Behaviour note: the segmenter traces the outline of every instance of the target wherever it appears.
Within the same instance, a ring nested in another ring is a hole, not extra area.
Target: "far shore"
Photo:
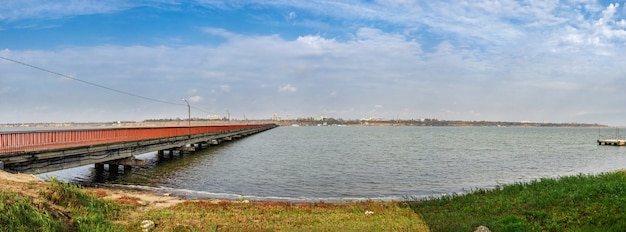
[[[44,128],[115,128],[138,127],[184,127],[189,125],[194,126],[213,126],[235,124],[276,124],[280,126],[422,126],[426,127],[433,126],[466,127],[549,127],[578,128],[605,128],[609,127],[608,125],[593,123],[583,123],[571,122],[567,123],[533,122],[477,121],[444,120],[430,119],[413,119],[391,120],[374,119],[368,120],[348,120],[328,118],[318,119],[313,118],[278,120],[212,120],[192,118],[190,122],[184,119],[152,120],[147,120],[138,122],[132,121],[98,122],[50,122],[28,123],[10,123],[0,124],[0,132],[2,132],[2,128],[27,128],[31,129]]]

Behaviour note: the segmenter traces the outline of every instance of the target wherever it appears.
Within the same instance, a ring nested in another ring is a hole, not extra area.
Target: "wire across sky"
[[[6,57],[0,56],[0,60],[1,59],[18,64],[45,72],[53,74],[59,76],[85,84],[104,89],[121,94],[133,97],[164,104],[183,106],[187,107],[188,103],[185,104],[181,103],[166,101],[144,96],[139,95],[120,90],[109,87],[99,84],[87,81],[74,77],[44,68]],[[209,113],[208,111],[189,105],[191,106],[189,107],[202,112]]]

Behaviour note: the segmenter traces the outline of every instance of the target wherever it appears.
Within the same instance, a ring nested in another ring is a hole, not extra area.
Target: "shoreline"
[[[223,202],[264,202],[306,204],[324,203],[329,204],[345,204],[365,202],[398,202],[403,199],[391,198],[336,198],[332,197],[324,198],[309,198],[248,196],[235,194],[221,193],[214,193],[184,189],[161,187],[155,187],[135,185],[111,184],[104,184],[84,185],[76,184],[86,191],[104,199],[108,199],[114,201],[125,198],[136,198],[142,206],[159,207],[169,207],[180,203],[198,201]],[[31,197],[37,197],[38,192],[33,190],[37,188],[41,188],[51,182],[51,180],[45,180],[31,174],[17,173],[18,174],[10,173],[0,170],[0,186],[6,186],[3,190],[21,192]]]
[[[302,203],[265,201],[205,199],[198,200],[181,198],[168,193],[157,194],[139,189],[119,188],[112,186],[85,187],[64,183],[54,179],[47,182],[33,175],[27,174],[12,174],[0,170],[0,200],[0,209],[7,211],[8,215],[0,217],[0,231],[27,231],[31,230],[52,231],[64,230],[77,231],[155,231],[276,231],[344,231],[348,230],[365,231],[385,231],[390,229],[402,231],[429,231],[428,227],[416,212],[400,202],[379,202],[375,201],[349,202],[338,204],[324,202]]]
[[[186,189],[162,187],[156,187],[136,185],[112,184],[99,184],[95,186],[91,186],[88,188],[101,188],[114,189],[150,193],[156,195],[164,195],[178,198],[182,200],[212,200],[235,201],[269,202],[300,203],[317,203],[322,202],[332,204],[341,204],[370,201],[383,202],[404,201],[405,197],[374,197],[370,198],[366,197],[295,197],[273,196],[262,196],[244,195],[229,193],[217,193],[202,191]]]
[[[27,231],[34,228],[44,231],[71,230],[82,231],[136,231],[146,225],[151,225],[146,231],[324,231],[491,231],[557,231],[574,230],[623,231],[626,227],[623,223],[625,202],[621,200],[626,188],[626,171],[620,170],[594,175],[582,174],[504,185],[492,190],[478,189],[469,194],[444,196],[425,200],[409,200],[398,202],[378,202],[374,201],[352,202],[348,204],[268,202],[213,200],[185,200],[167,194],[157,195],[136,190],[118,189],[102,186],[86,188],[53,180],[48,183],[32,175],[0,172],[0,197],[3,201],[0,208],[9,214],[4,217],[0,216],[0,231]]]

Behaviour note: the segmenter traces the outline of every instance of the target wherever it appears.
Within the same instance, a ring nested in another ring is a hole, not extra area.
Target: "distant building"
[[[369,121],[383,121],[383,119],[381,118],[375,117],[371,117],[370,116]]]
[[[224,117],[217,115],[207,115],[207,119],[210,120],[220,120]]]

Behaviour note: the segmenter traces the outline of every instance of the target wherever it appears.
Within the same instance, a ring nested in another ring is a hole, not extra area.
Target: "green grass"
[[[432,231],[473,231],[477,226],[482,225],[489,227],[493,231],[626,231],[626,174],[622,172],[612,172],[593,176],[589,175],[582,175],[563,177],[556,179],[543,179],[526,183],[520,183],[508,185],[491,190],[478,190],[466,195],[455,195],[426,200],[409,201],[405,203],[421,216]]]
[[[445,231],[472,231],[479,225],[488,226],[493,232],[504,231],[626,231],[626,172],[620,171],[596,175],[582,175],[540,180],[503,186],[490,190],[477,190],[469,194],[447,196],[425,200],[414,200],[402,202],[364,202],[340,204],[268,202],[230,202],[190,201],[171,207],[142,211],[131,205],[124,205],[89,194],[81,187],[53,180],[47,184],[37,199],[20,193],[0,191],[0,231],[138,231],[140,222],[146,218],[157,223],[156,231],[395,231]]]
[[[71,215],[71,226],[79,231],[124,231],[118,226],[111,221],[118,219],[122,206],[112,201],[100,199],[96,196],[87,194],[80,186],[73,184],[60,182],[56,179],[53,179],[46,190],[41,193],[46,199],[54,204],[65,207]]]
[[[37,198],[29,197],[17,193],[0,191],[0,231],[124,231],[121,227],[111,222],[119,217],[122,206],[114,202],[100,199],[95,196],[89,195],[80,187],[76,185],[61,182],[54,179],[46,187],[40,191],[41,197]]]
[[[157,223],[157,231],[308,231],[428,231],[427,228],[415,213],[396,202],[376,202],[372,201],[341,204],[269,202],[252,202],[246,203],[225,201],[221,202],[199,201],[189,201],[170,208],[152,210],[138,218],[132,228],[137,228],[141,219],[150,219]]]
[[[43,203],[34,203],[27,197],[16,194],[18,193],[4,192],[0,192],[0,231],[64,231],[62,223],[58,221],[45,209],[46,205]]]

